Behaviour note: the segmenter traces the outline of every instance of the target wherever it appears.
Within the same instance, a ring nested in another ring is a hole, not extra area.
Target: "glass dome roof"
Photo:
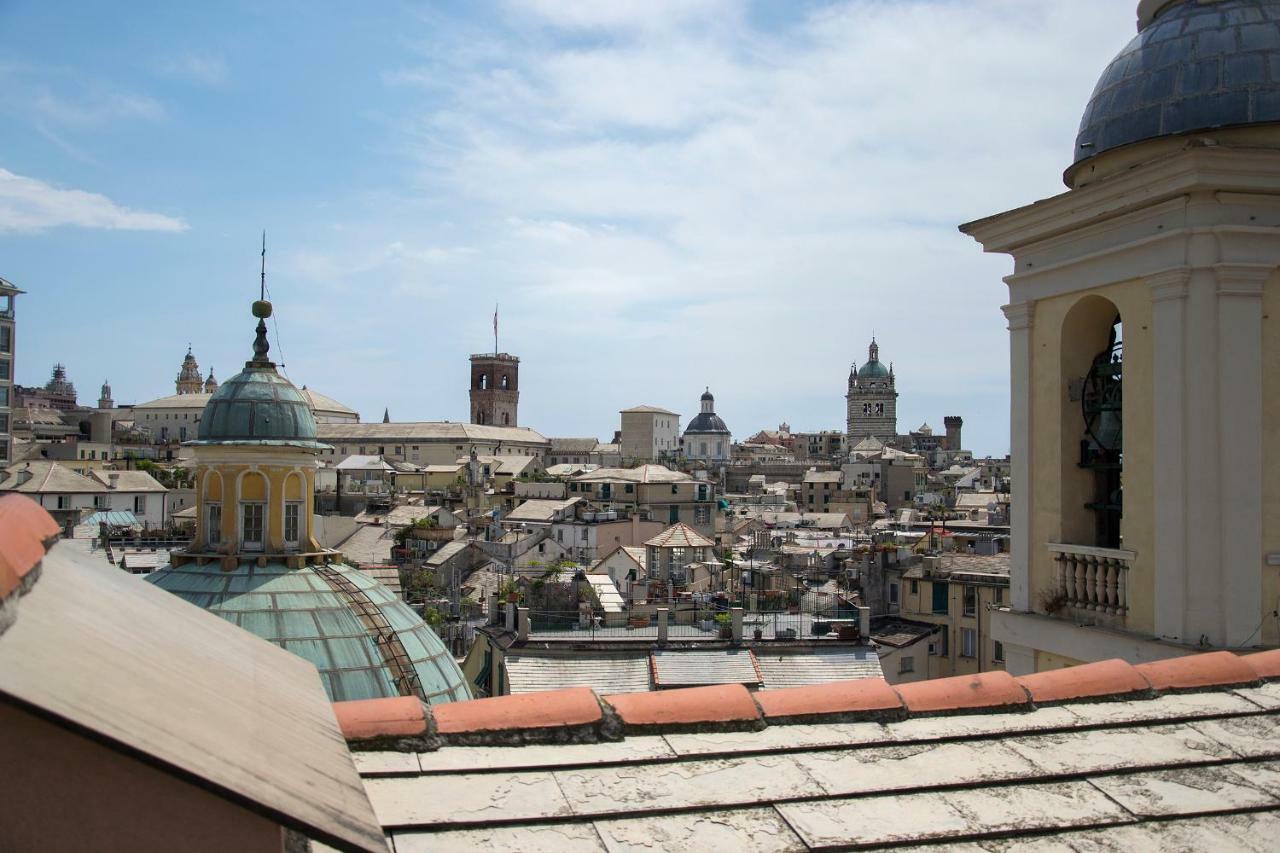
[[[317,668],[332,701],[393,697],[413,694],[432,704],[471,699],[472,693],[457,663],[439,638],[412,609],[384,586],[348,565],[339,563],[290,569],[276,561],[262,567],[246,560],[233,571],[223,572],[217,562],[166,567],[145,576],[145,580],[312,662]]]
[[[1280,121],[1280,0],[1224,0],[1212,3],[1176,0],[1160,8],[1138,34],[1105,69],[1082,116],[1073,160],[1077,164],[1106,151],[1144,140],[1224,127]]]

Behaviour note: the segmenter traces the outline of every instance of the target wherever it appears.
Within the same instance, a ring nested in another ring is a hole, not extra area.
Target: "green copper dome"
[[[316,427],[309,400],[289,381],[277,373],[275,364],[268,359],[269,345],[265,320],[272,313],[271,304],[263,299],[253,303],[252,312],[258,320],[253,348],[255,356],[246,363],[243,371],[225,382],[213,393],[201,416],[195,445],[240,444],[277,444],[322,449],[329,447],[316,441]]]
[[[291,383],[277,373],[273,365],[261,366],[251,362],[244,371],[222,383],[206,405],[199,424],[197,444],[250,443],[285,443],[298,446],[317,447],[315,422],[308,399]]]
[[[877,378],[889,378],[889,371],[884,364],[878,361],[870,361],[865,364],[859,369],[857,374],[860,379]]]
[[[171,565],[147,575],[143,579],[313,663],[332,701],[415,695],[431,704],[472,699],[466,678],[440,638],[411,608],[384,586],[349,565],[339,563],[291,568],[276,560],[262,567],[245,559],[233,571],[223,571],[219,563]]]

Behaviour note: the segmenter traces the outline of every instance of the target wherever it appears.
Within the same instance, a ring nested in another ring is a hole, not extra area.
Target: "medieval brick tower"
[[[470,356],[471,370],[470,399],[471,422],[475,424],[517,427],[519,357],[505,353],[487,353]]]

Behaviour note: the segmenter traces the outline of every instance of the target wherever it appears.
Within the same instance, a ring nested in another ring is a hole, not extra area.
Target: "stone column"
[[[1269,264],[1219,264],[1214,267],[1217,279],[1219,361],[1219,444],[1217,449],[1222,487],[1218,509],[1222,534],[1223,638],[1219,641],[1230,647],[1255,641],[1262,610],[1260,599],[1263,557],[1262,548],[1262,417],[1262,297],[1264,285],[1277,268]]]
[[[658,644],[663,645],[668,642],[669,628],[669,608],[662,607],[657,609],[656,613],[657,617],[657,640]]]
[[[1011,508],[1010,512],[1011,534],[1011,607],[1017,611],[1031,611],[1030,584],[1031,549],[1046,544],[1031,542],[1032,494],[1030,479],[1030,467],[1032,456],[1032,406],[1031,385],[1032,363],[1032,330],[1034,319],[1034,300],[1007,305],[1002,309],[1007,319],[1010,333],[1011,403],[1010,435],[1011,447]]]
[[[736,645],[742,643],[743,635],[744,609],[741,607],[734,607],[730,609],[731,617],[732,642]]]
[[[1152,305],[1154,470],[1153,521],[1156,530],[1154,550],[1154,627],[1158,637],[1179,642],[1184,641],[1187,598],[1187,453],[1186,434],[1187,400],[1186,349],[1186,308],[1190,270],[1180,266],[1147,277]]]

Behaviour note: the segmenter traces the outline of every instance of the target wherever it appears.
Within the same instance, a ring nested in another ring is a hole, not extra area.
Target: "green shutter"
[[[932,612],[935,614],[945,614],[949,612],[949,605],[948,584],[945,582],[934,581],[932,584]]]

